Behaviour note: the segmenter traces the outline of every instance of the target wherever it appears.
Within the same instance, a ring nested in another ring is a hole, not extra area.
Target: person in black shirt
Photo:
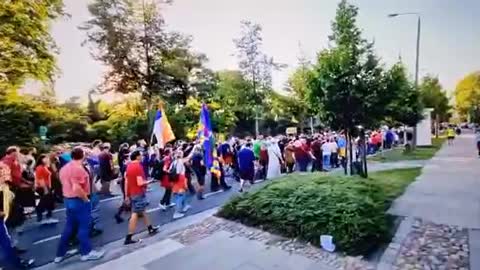
[[[120,146],[118,156],[118,162],[119,166],[120,178],[119,184],[124,198],[125,200],[125,176],[126,166],[129,160],[129,146],[126,142]],[[123,213],[129,211],[130,209],[129,205],[126,204],[124,199],[122,203],[114,217],[117,223],[122,223],[124,220],[121,216]]]
[[[98,157],[99,163],[99,174],[102,186],[100,193],[104,194],[105,195],[111,195],[110,188],[110,182],[113,178],[113,158],[110,152],[110,144],[105,142],[102,146],[102,151]]]

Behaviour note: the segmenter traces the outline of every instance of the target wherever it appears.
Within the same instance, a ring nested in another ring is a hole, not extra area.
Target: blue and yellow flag
[[[211,173],[216,175],[218,180],[220,179],[221,173],[220,167],[216,151],[215,144],[215,140],[211,124],[208,108],[206,104],[202,104],[202,106],[200,114],[200,118],[199,129],[197,134],[197,138],[203,146],[204,150],[204,162],[207,169],[211,171]]]

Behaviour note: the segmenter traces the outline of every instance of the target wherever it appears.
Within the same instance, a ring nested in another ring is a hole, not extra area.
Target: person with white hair
[[[111,195],[110,188],[110,183],[113,178],[114,167],[113,166],[113,157],[111,153],[110,152],[110,147],[111,147],[109,143],[103,143],[101,147],[102,151],[98,157],[99,165],[99,176],[101,181],[101,185],[102,185],[100,193],[104,194],[105,195]]]

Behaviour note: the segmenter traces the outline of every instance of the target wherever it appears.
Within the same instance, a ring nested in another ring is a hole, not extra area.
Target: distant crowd
[[[105,253],[91,249],[90,238],[102,233],[99,211],[100,196],[111,196],[112,180],[119,183],[124,198],[113,218],[119,223],[124,222],[124,214],[130,212],[128,228],[124,243],[128,245],[138,242],[133,237],[138,220],[143,220],[150,234],[158,233],[158,227],[151,223],[146,210],[149,203],[147,196],[147,186],[155,182],[165,190],[158,206],[163,210],[174,207],[174,219],[182,218],[189,209],[192,198],[203,201],[207,183],[211,192],[230,189],[232,181],[238,181],[240,193],[258,181],[277,178],[284,173],[326,171],[347,165],[347,140],[343,132],[324,132],[311,135],[284,136],[249,138],[233,138],[215,145],[214,161],[218,168],[207,168],[205,148],[200,142],[178,142],[161,147],[148,145],[144,139],[133,144],[123,143],[116,152],[109,143],[97,140],[89,144],[55,146],[49,153],[39,154],[35,148],[21,149],[15,146],[9,147],[0,162],[0,205],[0,243],[10,264],[19,267],[29,267],[34,261],[19,259],[25,251],[19,247],[15,237],[28,215],[34,214],[40,227],[58,223],[52,214],[57,205],[62,204],[66,209],[66,223],[57,252],[56,263],[62,262],[68,256],[68,248],[79,243],[82,261],[100,259]],[[399,143],[401,134],[391,129],[368,132],[366,150],[371,154],[384,148],[390,148]],[[357,147],[360,137],[351,142],[355,158],[361,156],[363,147]]]

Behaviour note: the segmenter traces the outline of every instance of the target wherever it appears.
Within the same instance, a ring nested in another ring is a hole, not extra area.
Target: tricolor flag
[[[163,107],[162,106],[159,110],[158,108],[155,118],[153,128],[153,136],[154,134],[160,147],[164,147],[168,142],[175,140],[175,136],[169,123],[166,115],[163,109]]]
[[[202,104],[202,106],[200,114],[200,118],[199,129],[197,134],[197,138],[203,146],[205,152],[204,157],[204,161],[205,165],[211,172],[217,176],[217,179],[220,179],[221,174],[220,167],[217,156],[215,145],[215,140],[212,129],[211,124],[208,108],[206,104]]]

